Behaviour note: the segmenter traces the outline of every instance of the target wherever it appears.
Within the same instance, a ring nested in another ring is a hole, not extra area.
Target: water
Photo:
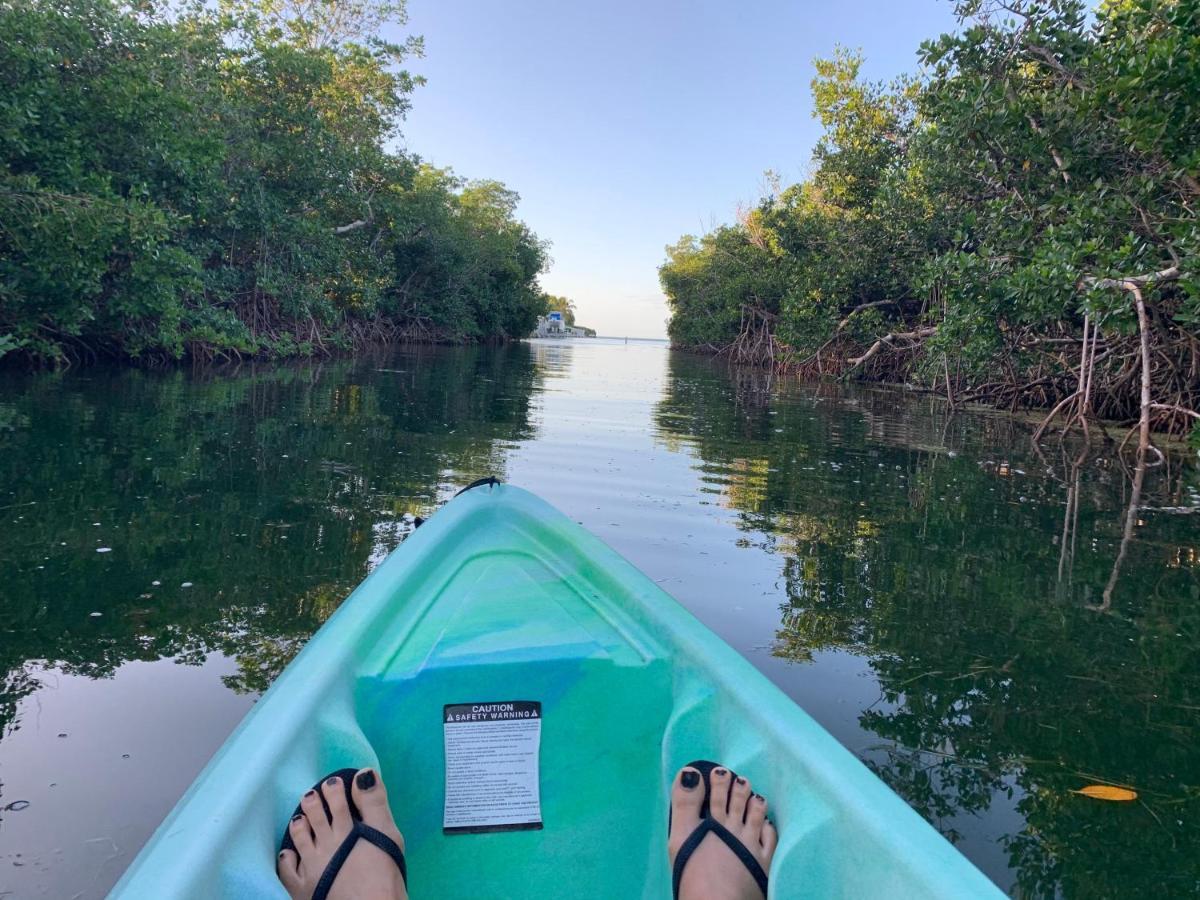
[[[0,378],[0,896],[100,898],[258,695],[355,584],[455,487],[489,473],[536,491],[624,554],[766,673],[1008,891],[1021,896],[1104,897],[1200,893],[1200,476],[1181,458],[1146,474],[1121,554],[1133,482],[1109,449],[1049,444],[1042,459],[1030,448],[1028,427],[1003,416],[960,412],[889,390],[783,382],[642,342],[576,341],[487,349],[413,349],[348,361],[206,373],[91,370]],[[1134,803],[1105,803],[1070,792],[1091,783],[1129,785],[1140,793]]]

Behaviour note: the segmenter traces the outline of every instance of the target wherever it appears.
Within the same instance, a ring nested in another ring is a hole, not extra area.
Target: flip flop
[[[764,899],[768,896],[768,878],[759,862],[745,845],[730,831],[711,817],[711,789],[710,774],[720,764],[705,760],[695,760],[684,766],[699,771],[704,785],[704,796],[700,811],[701,822],[682,844],[676,856],[673,868],[673,897],[678,900],[681,882],[685,868],[692,855],[706,836],[711,832],[725,843],[743,864],[762,892]],[[738,776],[733,770],[723,766],[730,772],[731,779],[736,780]],[[672,820],[669,814],[668,833]],[[726,808],[727,813],[729,801],[727,797]]]
[[[346,768],[329,773],[311,788],[316,791],[328,821],[332,823],[332,815],[322,790],[325,780],[334,777],[340,778],[353,822],[352,829],[331,858],[320,878],[311,900],[325,900],[343,866],[360,838],[375,846],[387,854],[395,862],[407,889],[407,869],[404,854],[392,838],[363,822],[361,814],[352,796],[352,782],[359,770]],[[280,850],[291,850],[300,855],[286,826]],[[293,817],[303,812],[299,804],[294,811]]]

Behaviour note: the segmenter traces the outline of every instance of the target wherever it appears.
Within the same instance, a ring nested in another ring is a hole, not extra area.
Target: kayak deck
[[[756,790],[768,797],[781,840],[770,871],[772,897],[1001,896],[994,885],[785,695],[637,570],[570,520],[525,491],[504,485],[469,491],[438,512],[356,590],[256,705],[152,838],[113,893],[119,897],[286,897],[273,871],[278,841],[298,795],[327,771],[376,764],[387,783],[393,811],[406,840],[410,889],[415,897],[670,897],[670,876],[666,862],[667,787],[676,768],[697,757],[719,760],[751,778]],[[445,835],[443,831],[443,704],[514,699],[541,701],[541,830]]]

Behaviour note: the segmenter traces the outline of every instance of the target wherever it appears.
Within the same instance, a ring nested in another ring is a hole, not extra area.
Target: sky
[[[574,299],[578,322],[609,336],[664,337],[669,312],[656,275],[667,245],[732,220],[739,204],[752,204],[763,192],[765,170],[778,171],[786,185],[805,178],[820,130],[811,110],[812,59],[829,55],[838,44],[865,52],[864,76],[876,81],[916,70],[919,43],[955,26],[949,0],[741,0],[678,2],[671,0],[409,0],[407,32],[425,37],[425,56],[407,66],[429,82],[417,90],[403,132],[403,146],[435,165],[450,167],[466,178],[497,178],[522,196],[517,215],[551,245],[552,266],[541,276],[542,289]]]

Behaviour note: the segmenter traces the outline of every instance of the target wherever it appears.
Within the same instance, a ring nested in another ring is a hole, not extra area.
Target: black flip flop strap
[[[709,832],[713,833],[729,847],[746,868],[762,892],[764,898],[767,897],[768,878],[758,861],[744,844],[725,827],[711,818],[702,821],[683,843],[676,856],[673,871],[673,897],[678,900],[681,882],[685,868],[692,855]]]
[[[362,822],[355,822],[351,831],[340,845],[323,872],[312,896],[312,900],[325,900],[344,864],[360,838],[365,840],[386,853],[396,864],[407,888],[407,875],[405,858],[400,848],[390,837]]]

